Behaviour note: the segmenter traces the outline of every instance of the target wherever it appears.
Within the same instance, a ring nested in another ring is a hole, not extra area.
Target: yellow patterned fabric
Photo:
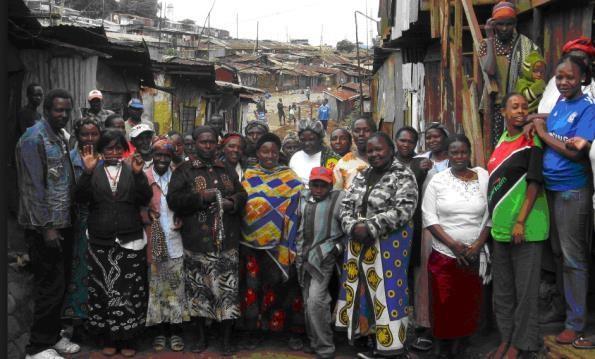
[[[295,240],[297,235],[298,225],[297,211],[299,202],[300,192],[303,187],[296,174],[288,167],[280,166],[273,170],[268,170],[258,166],[247,169],[242,184],[248,194],[248,198],[242,217],[242,244],[257,249],[268,249],[281,268],[285,273],[288,266],[292,263],[295,256]]]

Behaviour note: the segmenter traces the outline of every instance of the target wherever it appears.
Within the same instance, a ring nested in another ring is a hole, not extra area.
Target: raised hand
[[[139,153],[134,153],[132,156],[131,166],[134,174],[138,174],[142,172],[145,163],[144,161]]]
[[[99,158],[98,154],[95,151],[92,145],[86,145],[82,148],[81,153],[81,157],[85,169],[83,170],[87,173],[92,173],[95,168],[97,165]]]

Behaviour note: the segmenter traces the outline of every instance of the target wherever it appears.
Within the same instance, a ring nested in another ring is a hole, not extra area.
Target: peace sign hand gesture
[[[83,162],[84,168],[85,173],[91,174],[96,167],[99,160],[99,156],[95,151],[92,145],[85,145],[81,151],[81,157]]]

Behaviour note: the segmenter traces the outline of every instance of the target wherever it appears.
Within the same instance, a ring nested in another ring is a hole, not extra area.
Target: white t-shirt
[[[555,81],[555,77],[552,77],[548,83],[545,89],[538,107],[538,113],[547,113],[549,114],[558,101],[561,95],[556,85]],[[589,85],[582,87],[583,93],[589,95],[589,97],[595,100],[595,81],[591,81]]]
[[[321,151],[311,156],[307,154],[302,150],[300,150],[293,155],[289,163],[289,167],[296,173],[304,185],[308,186],[310,174],[312,169],[316,167],[320,167],[321,161]]]
[[[438,224],[455,240],[468,245],[472,244],[479,236],[484,218],[487,213],[487,192],[489,177],[488,172],[481,167],[471,169],[478,174],[478,180],[466,182],[455,177],[449,169],[434,175],[426,187],[422,202],[423,228]],[[437,251],[447,256],[455,258],[454,254],[447,246],[437,239],[433,237],[432,248]]]

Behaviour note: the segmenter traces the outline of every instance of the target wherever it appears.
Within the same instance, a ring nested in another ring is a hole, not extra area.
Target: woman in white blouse
[[[425,190],[422,206],[423,218],[423,226],[429,230],[433,236],[432,251],[428,263],[428,269],[430,277],[432,330],[434,338],[439,341],[441,354],[451,355],[462,352],[465,340],[477,330],[481,301],[481,282],[479,270],[480,255],[489,234],[487,204],[488,172],[481,168],[469,168],[471,148],[468,138],[463,135],[454,135],[448,141],[448,153],[450,168],[435,175],[429,182]]]

